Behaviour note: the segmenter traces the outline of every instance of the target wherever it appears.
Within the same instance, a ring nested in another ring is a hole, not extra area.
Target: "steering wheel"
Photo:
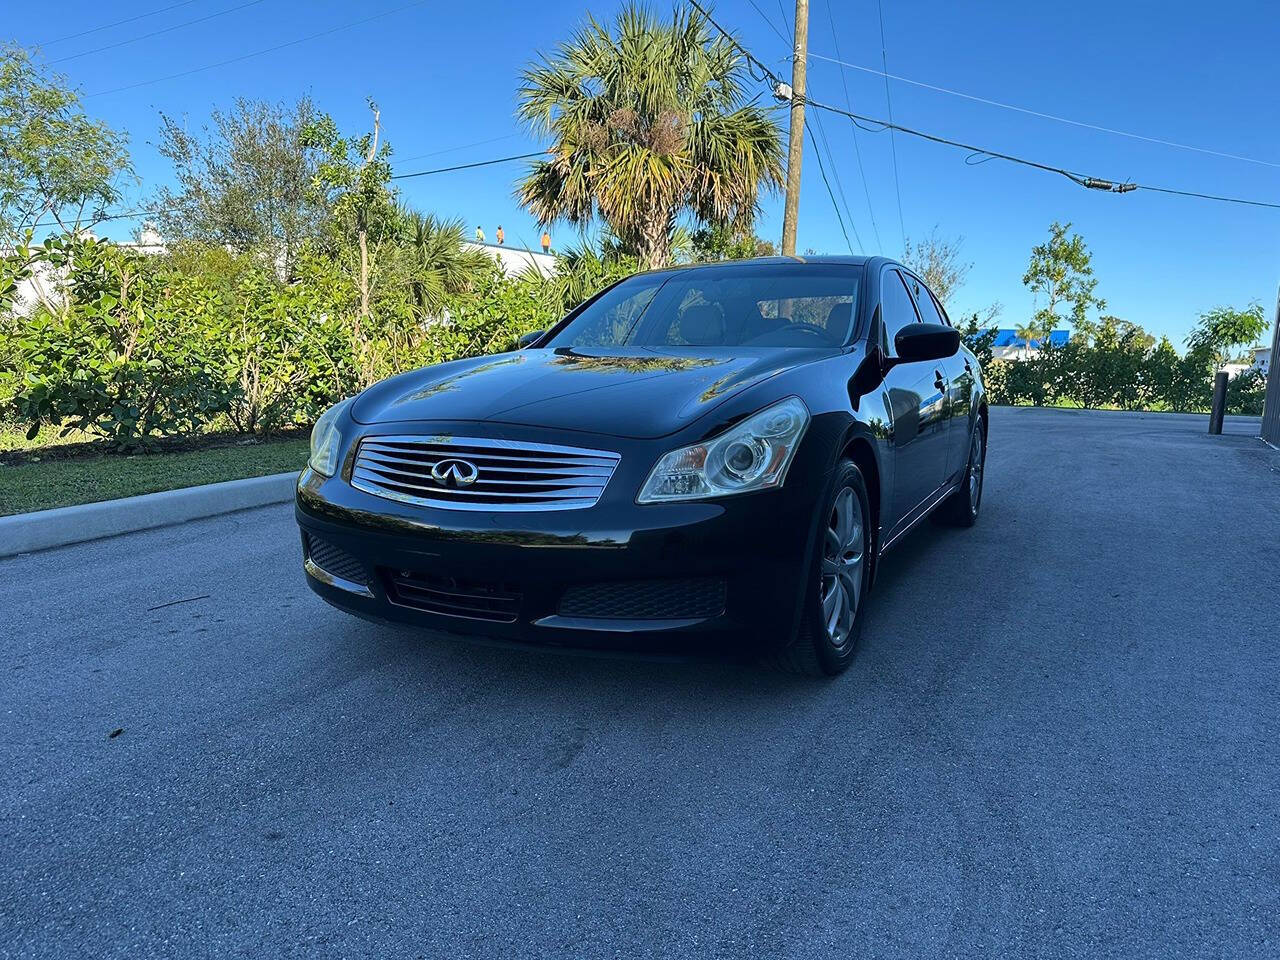
[[[793,321],[777,329],[774,333],[784,333],[792,331],[800,331],[817,337],[821,339],[826,343],[830,343],[830,339],[826,331],[821,328],[809,323]]]

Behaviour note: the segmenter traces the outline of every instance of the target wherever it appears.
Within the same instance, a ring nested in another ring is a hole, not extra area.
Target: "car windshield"
[[[840,347],[847,343],[852,333],[861,267],[836,264],[746,264],[637,275],[615,285],[585,307],[543,346],[579,348],[606,347]]]

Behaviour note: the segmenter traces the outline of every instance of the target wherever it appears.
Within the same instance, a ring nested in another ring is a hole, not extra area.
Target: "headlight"
[[[703,499],[781,486],[810,418],[808,410],[799,398],[791,397],[758,412],[711,440],[667,453],[657,462],[641,490],[636,502],[643,504],[666,501]]]
[[[348,398],[329,408],[319,417],[312,430],[310,441],[311,452],[309,462],[311,469],[327,478],[333,476],[337,470],[341,437],[336,423],[353,398]]]

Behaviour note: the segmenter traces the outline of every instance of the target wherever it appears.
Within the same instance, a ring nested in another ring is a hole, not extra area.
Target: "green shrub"
[[[12,350],[23,373],[8,406],[13,419],[30,424],[33,435],[44,423],[105,437],[113,447],[127,449],[146,445],[152,438],[193,432],[226,407],[230,392],[207,341],[184,311],[171,309],[156,281],[155,272],[145,258],[113,244],[88,239],[49,242],[45,254],[52,267],[68,271],[66,298],[52,311],[40,308],[27,318],[16,318]]]
[[[1257,369],[1249,369],[1228,380],[1226,404],[1226,413],[1259,416],[1263,413],[1266,388],[1266,377]]]

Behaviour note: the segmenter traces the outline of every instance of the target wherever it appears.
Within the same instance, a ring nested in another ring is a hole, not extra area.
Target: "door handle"
[[[964,361],[964,366],[967,373],[972,373],[973,368],[971,362],[967,357]]]
[[[942,372],[939,370],[935,370],[935,378],[934,385],[939,391],[945,390],[945,383]]]

